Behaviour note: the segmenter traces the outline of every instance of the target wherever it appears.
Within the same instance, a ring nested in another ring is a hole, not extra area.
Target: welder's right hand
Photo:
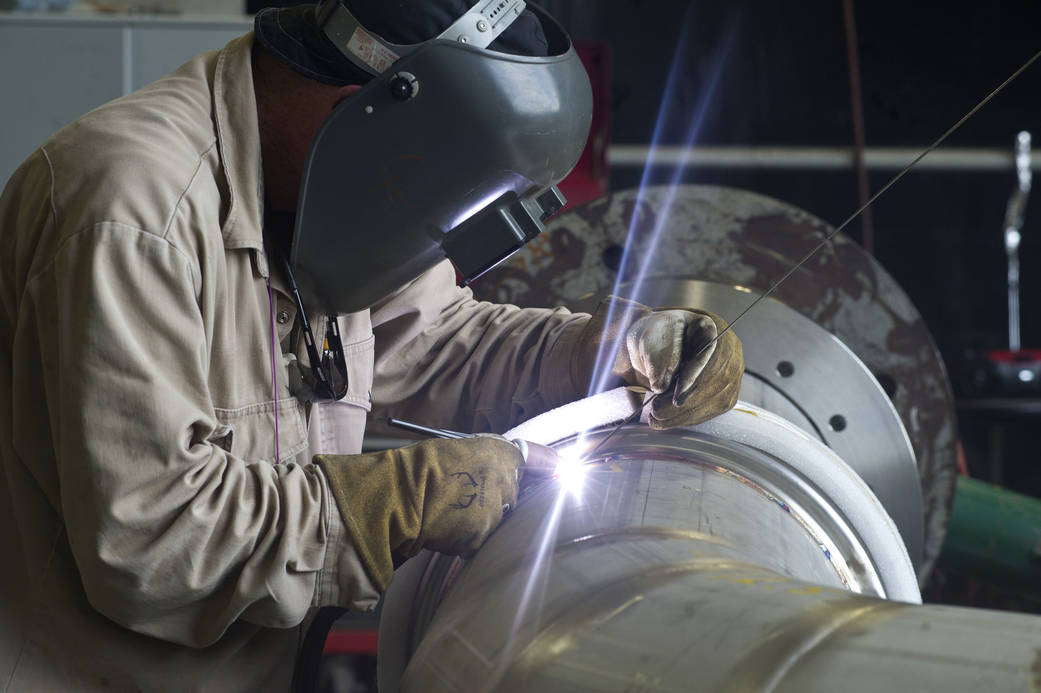
[[[424,548],[448,554],[468,556],[476,552],[499,523],[506,511],[517,502],[519,469],[525,462],[519,448],[500,436],[483,435],[473,438],[428,440],[404,448],[354,455],[317,455],[314,460],[324,471],[357,553],[375,586],[383,592],[391,581],[396,560],[411,557]]]

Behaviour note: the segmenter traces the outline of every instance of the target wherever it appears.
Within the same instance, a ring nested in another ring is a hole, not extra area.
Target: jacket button
[[[279,324],[284,325],[288,323],[290,319],[290,315],[288,311],[282,309],[277,316],[277,320]]]

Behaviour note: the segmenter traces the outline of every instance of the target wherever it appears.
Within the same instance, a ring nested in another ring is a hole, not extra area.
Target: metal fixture
[[[740,397],[788,420],[831,448],[868,484],[899,528],[914,564],[920,567],[923,536],[923,504],[914,451],[895,408],[868,368],[839,340],[805,316],[776,300],[767,299],[732,328],[742,341],[746,368]],[[702,307],[722,315],[736,315],[753,297],[743,290],[708,282],[658,279],[646,281],[635,298],[649,305],[685,305]],[[788,378],[778,374],[778,354],[793,369]]]
[[[654,166],[693,168],[800,170],[848,170],[855,165],[855,153],[853,147],[772,146],[695,146],[691,147],[659,145],[614,144],[607,148],[609,166],[623,168]],[[942,147],[936,150],[915,166],[919,170],[948,171],[1008,171],[1016,166],[1014,154],[1003,148]],[[863,163],[866,169],[877,171],[901,169],[921,151],[917,148],[885,147],[865,147],[863,154]],[[1036,160],[1032,167],[1041,166]]]
[[[1008,261],[1007,277],[1008,281],[1008,320],[1009,350],[1018,352],[1021,348],[1020,319],[1020,272],[1018,252],[1021,241],[1021,232],[1024,222],[1025,210],[1031,187],[1032,176],[1031,163],[1031,134],[1022,130],[1016,137],[1016,155],[1017,185],[1011,195],[1007,205],[1004,226],[1004,240]]]
[[[392,76],[388,84],[389,90],[393,99],[400,101],[407,101],[417,96],[419,92],[419,82],[414,74],[403,71],[397,73]]]

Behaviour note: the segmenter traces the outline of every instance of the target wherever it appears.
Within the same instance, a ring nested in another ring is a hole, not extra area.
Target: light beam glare
[[[495,690],[504,675],[527,619],[527,629],[539,628],[537,621],[545,595],[550,566],[565,509],[569,505],[580,505],[581,491],[589,468],[582,456],[590,447],[583,437],[576,442],[557,449],[559,460],[554,478],[548,482],[557,486],[552,506],[534,540],[534,554],[523,584],[507,640],[499,657],[495,670],[481,690],[489,693]],[[534,619],[530,618],[533,611],[536,615]]]
[[[481,689],[482,692],[490,693],[495,690],[502,679],[511,660],[511,656],[525,620],[537,598],[539,605],[536,613],[541,613],[541,604],[545,591],[552,551],[558,532],[563,509],[568,494],[562,490],[557,493],[552,507],[542,527],[535,537],[536,549],[518,601],[517,609],[506,642],[500,655],[495,670]],[[532,625],[537,628],[537,623]]]
[[[643,172],[632,221],[626,240],[613,291],[614,295],[637,300],[648,271],[655,259],[655,252],[668,221],[676,189],[686,168],[690,150],[696,139],[719,83],[737,32],[737,19],[733,20],[721,43],[719,52],[697,101],[699,106],[687,123],[684,153],[669,177],[670,190],[651,231],[644,240],[636,230],[643,203],[644,191],[650,183],[655,153],[674,116],[678,117],[673,106],[679,86],[689,70],[686,59],[691,26],[693,22],[693,3],[687,12],[666,85],[663,100],[657,118],[647,163]],[[599,347],[588,395],[593,395],[608,389],[613,375],[613,369],[624,335],[612,340],[606,331]],[[606,325],[627,324],[631,321],[633,308],[627,305],[620,316],[615,315],[618,309],[615,305],[610,305]],[[643,257],[634,260],[635,247],[639,245],[644,247]],[[624,281],[631,276],[635,278],[629,282]],[[636,265],[635,271],[631,271],[631,265]]]

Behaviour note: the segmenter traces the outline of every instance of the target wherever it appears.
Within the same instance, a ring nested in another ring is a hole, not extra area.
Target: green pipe
[[[1027,589],[1032,592],[1041,592],[1041,500],[966,477],[958,477],[950,523],[940,559],[941,566],[963,575],[989,580],[999,584]]]

